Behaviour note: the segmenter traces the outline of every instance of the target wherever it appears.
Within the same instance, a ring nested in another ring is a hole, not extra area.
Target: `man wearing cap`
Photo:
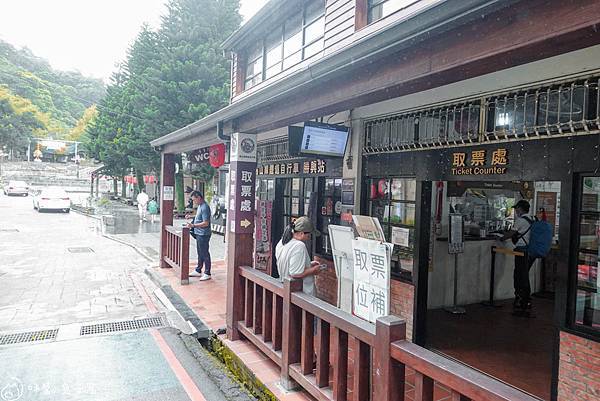
[[[277,243],[275,254],[281,282],[286,277],[303,280],[303,292],[309,295],[316,296],[314,276],[320,272],[319,262],[315,261],[311,261],[304,241],[309,241],[313,233],[318,234],[309,218],[304,215],[286,227],[281,240]]]

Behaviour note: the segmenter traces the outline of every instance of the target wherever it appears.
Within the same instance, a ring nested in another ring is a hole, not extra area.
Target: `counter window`
[[[379,178],[370,180],[368,208],[370,216],[377,217],[381,224],[387,241],[395,244],[392,256],[392,274],[397,277],[411,278],[413,267],[415,229],[416,197],[416,181],[411,178]]]
[[[573,320],[575,325],[600,333],[600,296],[598,292],[600,285],[598,274],[598,268],[600,261],[600,177],[584,177],[582,182],[581,201],[581,210],[579,218],[579,237],[576,286],[571,291],[575,298],[575,315]]]

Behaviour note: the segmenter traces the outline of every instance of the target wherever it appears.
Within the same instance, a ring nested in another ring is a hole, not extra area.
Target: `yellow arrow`
[[[251,224],[251,222],[249,220],[245,219],[241,221],[240,224],[243,228],[246,228],[250,226]]]

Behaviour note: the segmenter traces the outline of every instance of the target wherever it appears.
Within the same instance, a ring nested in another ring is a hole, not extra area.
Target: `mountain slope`
[[[51,135],[58,138],[65,138],[83,116],[86,109],[97,103],[105,95],[105,87],[101,80],[84,77],[79,72],[66,72],[54,70],[47,61],[36,56],[28,48],[16,49],[11,45],[0,39],[0,101],[4,100],[11,104],[15,112],[21,115],[23,111],[19,105],[25,105],[28,111],[37,116],[44,128],[36,130],[35,135],[40,136]]]

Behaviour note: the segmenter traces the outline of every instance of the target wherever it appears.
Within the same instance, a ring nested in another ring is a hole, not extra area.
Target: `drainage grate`
[[[8,334],[0,335],[0,345],[14,344],[21,343],[41,341],[50,340],[55,340],[59,329],[55,329],[51,330],[47,330],[27,332],[20,333]]]
[[[69,247],[71,248],[67,248],[69,253],[92,253],[94,252],[92,248],[86,247]]]
[[[134,330],[155,327],[159,327],[165,325],[160,317],[154,317],[152,318],[147,318],[117,322],[105,323],[83,326],[81,327],[80,334],[81,336],[86,335],[106,333],[112,332]]]
[[[19,230],[17,229],[0,229],[0,232],[19,232]]]

